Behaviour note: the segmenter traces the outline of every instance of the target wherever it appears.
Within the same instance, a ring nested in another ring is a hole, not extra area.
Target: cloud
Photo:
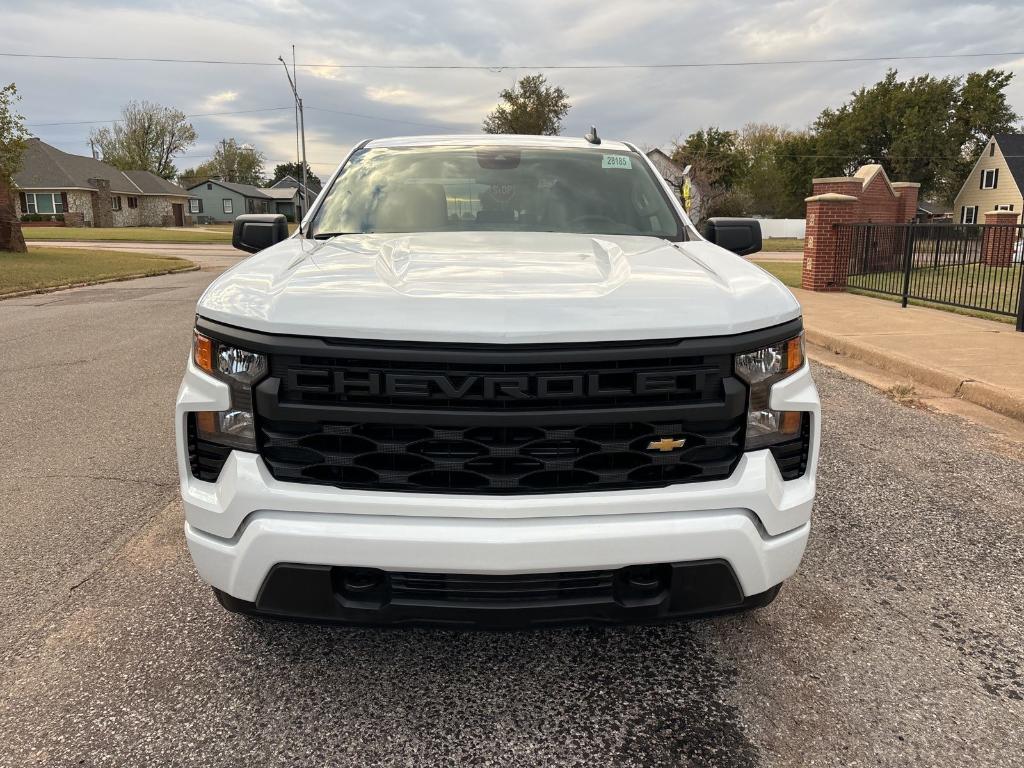
[[[210,108],[218,108],[230,103],[237,101],[240,92],[233,90],[228,90],[208,95],[203,103]]]
[[[195,114],[220,111],[268,110],[227,116],[193,118],[201,140],[178,165],[201,163],[221,138],[231,136],[259,147],[273,163],[293,159],[295,144],[291,93],[277,56],[290,60],[293,43],[300,63],[489,65],[701,62],[850,57],[1017,50],[1024,21],[1024,5],[929,0],[841,2],[837,0],[734,0],[718,3],[672,0],[596,4],[589,0],[448,1],[416,4],[401,1],[261,0],[241,4],[210,0],[185,12],[154,0],[109,0],[101,17],[89,1],[52,0],[44,17],[25,5],[4,11],[5,35],[9,49],[46,53],[168,57],[263,62],[269,66],[104,62],[3,58],[4,79],[17,81],[28,123],[111,119],[128,100],[144,98]],[[804,127],[825,107],[842,103],[851,91],[878,80],[891,65],[907,76],[929,72],[941,76],[990,67],[1020,67],[1020,57],[776,66],[546,71],[549,80],[566,88],[573,106],[564,125],[566,134],[581,135],[594,123],[602,135],[661,147],[703,125],[737,128],[755,120]],[[319,172],[328,172],[358,140],[369,137],[444,132],[475,132],[502,90],[527,71],[378,69],[351,67],[298,69],[299,87],[305,102],[308,155]],[[68,151],[85,152],[89,125],[38,127],[40,137]],[[1024,78],[1010,86],[1011,104],[1024,113]]]

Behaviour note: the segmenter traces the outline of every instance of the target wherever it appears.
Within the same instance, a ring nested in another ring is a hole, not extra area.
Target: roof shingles
[[[1007,165],[1021,194],[1024,194],[1024,134],[996,134],[995,139]]]
[[[89,179],[104,179],[110,182],[111,192],[128,195],[161,195],[185,197],[189,196],[186,190],[147,171],[130,171],[124,172],[93,158],[66,153],[33,137],[28,141],[22,158],[21,169],[14,177],[15,186],[20,189],[96,189]]]

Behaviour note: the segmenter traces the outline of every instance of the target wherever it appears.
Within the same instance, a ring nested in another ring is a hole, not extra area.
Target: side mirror
[[[715,244],[738,255],[747,255],[759,252],[762,248],[762,235],[759,221],[752,219],[715,217],[707,220],[704,233],[705,238]]]
[[[284,240],[289,237],[288,228],[286,218],[283,214],[242,214],[235,219],[233,226],[232,244],[234,248],[252,253],[255,253]]]

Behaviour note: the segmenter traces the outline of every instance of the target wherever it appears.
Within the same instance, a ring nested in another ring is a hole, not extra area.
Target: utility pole
[[[292,72],[290,72],[283,57],[278,57],[285,69],[288,80],[293,93],[297,118],[297,149],[301,140],[301,156],[299,160],[301,167],[301,174],[303,210],[303,216],[299,218],[299,235],[303,236],[302,225],[302,219],[308,211],[308,190],[306,153],[304,129],[304,114],[303,103],[297,91],[297,70],[295,62],[295,45],[292,46],[293,62]]]

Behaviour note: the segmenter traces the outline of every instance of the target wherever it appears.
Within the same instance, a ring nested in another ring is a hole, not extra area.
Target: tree
[[[98,146],[104,161],[122,170],[145,170],[167,179],[173,178],[177,172],[172,159],[194,145],[198,137],[197,133],[181,111],[145,101],[131,101],[122,109],[121,118],[111,127],[104,127],[91,131],[89,140]]]
[[[849,101],[838,108],[823,110],[814,124],[817,154],[816,171],[825,175],[848,175],[865,163],[881,163],[892,177],[921,183],[921,196],[936,196],[948,201],[955,195],[988,137],[992,134],[1011,131],[1019,116],[1009,107],[1005,92],[1013,73],[991,70],[962,77],[936,78],[928,74],[900,82],[896,70],[889,70],[884,78],[873,86],[852,93]]]
[[[512,134],[557,135],[561,132],[561,123],[571,107],[565,92],[561,87],[547,85],[547,80],[542,74],[523,76],[512,89],[504,89],[499,96],[502,101],[483,121],[483,132],[491,134]]]
[[[297,181],[302,182],[302,164],[297,162],[282,163],[275,166],[271,182],[269,183],[272,185],[287,176],[290,176]],[[322,182],[313,172],[307,162],[306,166],[307,182],[311,191],[319,191],[322,187]]]
[[[265,155],[251,145],[239,144],[235,138],[221,139],[212,159],[194,168],[183,171],[179,176],[179,183],[186,188],[207,178],[213,178],[234,183],[262,186],[265,182],[264,175]]]
[[[20,100],[14,82],[0,89],[0,251],[23,253],[27,252],[20,222],[17,218],[13,196],[13,176],[20,169],[21,158],[28,135],[24,125],[24,118],[15,111],[14,104]]]
[[[775,218],[796,218],[804,215],[804,199],[811,193],[811,180],[814,175],[814,138],[807,131],[797,132],[775,124],[746,124],[737,140],[738,149],[745,159],[745,167],[736,184],[745,201],[746,207],[743,213]]]
[[[691,133],[683,143],[676,143],[671,157],[676,164],[683,168],[690,166],[689,176],[692,184],[697,186],[700,205],[689,213],[694,222],[699,225],[708,217],[716,215],[731,215],[744,207],[739,191],[733,188],[746,171],[748,161],[738,145],[738,133],[711,126]]]
[[[818,169],[817,148],[817,139],[810,130],[788,132],[782,136],[773,151],[780,182],[778,207],[780,216],[790,218],[802,218],[805,213],[805,198],[813,193],[813,178],[829,175],[827,171]]]

